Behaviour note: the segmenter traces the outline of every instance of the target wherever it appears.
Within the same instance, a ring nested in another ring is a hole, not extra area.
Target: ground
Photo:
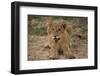
[[[47,41],[47,37],[46,36],[42,36],[38,37],[40,36],[35,37],[31,36],[32,37],[28,37],[30,38],[29,41],[29,50],[28,48],[29,52],[28,54],[29,56],[29,60],[39,60],[43,59],[41,60],[48,59],[49,59],[49,55],[48,50],[50,49],[46,48],[45,48]],[[83,40],[81,40],[78,47],[76,48],[72,47],[71,49],[74,54],[76,57],[76,58],[80,59],[78,58],[87,58],[87,45],[85,41]],[[61,57],[61,58],[65,59],[62,57]],[[81,43],[82,43],[82,44],[81,45]],[[84,44],[83,45],[83,43],[84,43]],[[37,47],[37,45],[38,45],[38,46]],[[33,46],[34,46],[34,47],[33,48]]]

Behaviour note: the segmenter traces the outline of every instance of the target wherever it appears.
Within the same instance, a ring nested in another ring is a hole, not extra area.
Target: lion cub
[[[61,55],[65,57],[66,58],[70,59],[74,58],[74,57],[70,49],[70,38],[71,40],[70,36],[71,32],[71,28],[67,27],[69,26],[63,21],[65,20],[57,20],[53,21],[48,21],[47,25],[48,25],[47,29],[48,37],[48,42],[50,49],[49,54],[51,55],[49,55],[51,59],[56,59],[60,57]]]

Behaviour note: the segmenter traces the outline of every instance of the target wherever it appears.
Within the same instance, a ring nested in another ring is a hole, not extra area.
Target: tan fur
[[[71,32],[71,28],[67,27],[69,26],[63,21],[65,20],[56,20],[54,21],[50,21],[47,23],[48,27],[47,26],[48,37],[48,41],[50,48],[51,48],[49,52],[50,56],[50,58],[55,58],[53,59],[58,58],[59,58],[60,54],[59,56],[59,50],[63,52],[63,54],[66,58],[70,58],[73,57],[72,53],[70,49],[70,41],[71,37],[70,39]]]

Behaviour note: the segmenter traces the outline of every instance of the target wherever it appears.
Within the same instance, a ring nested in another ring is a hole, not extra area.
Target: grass
[[[46,29],[47,31],[46,27],[36,28],[38,27],[35,28],[30,28],[29,30],[29,34],[38,36],[42,36],[47,35]]]

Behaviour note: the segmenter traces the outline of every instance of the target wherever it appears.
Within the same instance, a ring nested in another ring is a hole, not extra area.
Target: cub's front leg
[[[58,59],[58,50],[54,48],[51,48],[49,51],[49,58],[52,59]]]
[[[76,58],[70,49],[71,48],[64,48],[64,56],[68,59],[75,59]]]

